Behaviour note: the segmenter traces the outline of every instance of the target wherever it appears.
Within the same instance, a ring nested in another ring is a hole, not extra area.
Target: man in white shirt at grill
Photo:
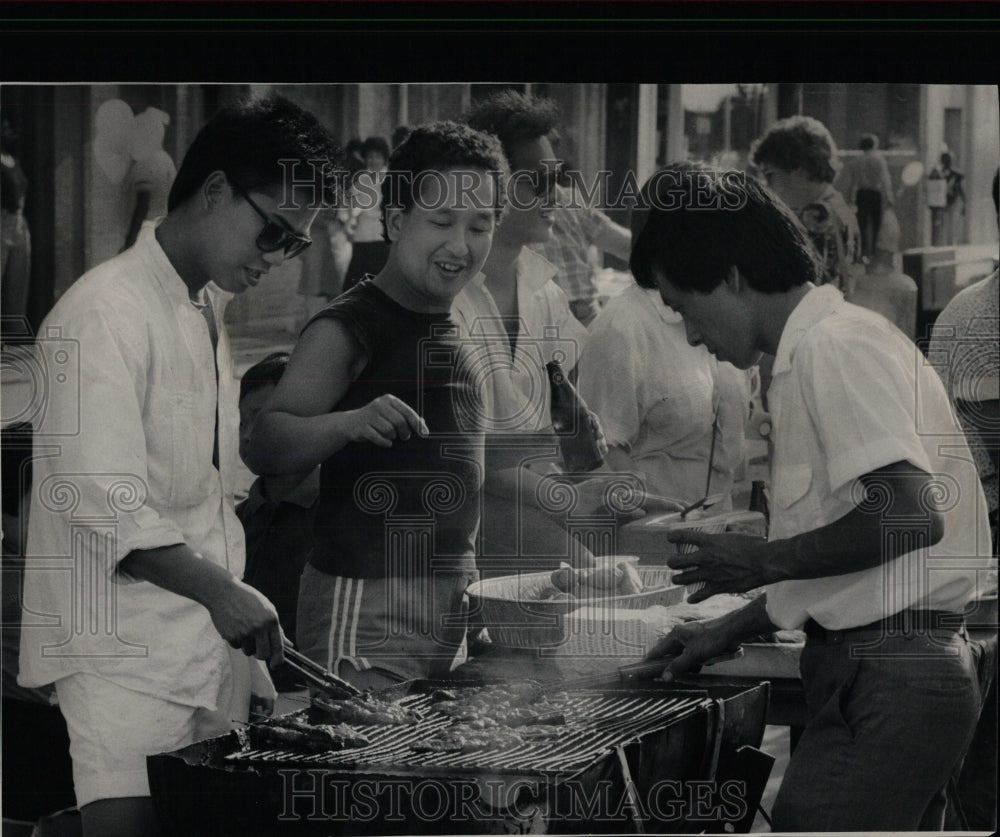
[[[635,224],[631,268],[641,286],[657,288],[663,301],[682,315],[691,345],[703,344],[720,359],[747,369],[764,351],[776,356],[769,400],[773,421],[771,524],[768,541],[737,534],[672,533],[669,539],[696,544],[699,550],[669,559],[677,583],[706,585],[690,601],[764,587],[765,592],[743,609],[717,619],[677,627],[650,652],[650,658],[679,654],[663,675],[669,680],[755,635],[779,629],[804,629],[808,638],[799,664],[810,718],[788,766],[771,815],[774,831],[904,831],[942,828],[946,784],[963,757],[980,712],[979,647],[966,637],[961,614],[994,571],[985,501],[973,460],[939,377],[908,338],[881,316],[846,303],[838,289],[818,284],[820,274],[801,225],[772,193],[739,172],[716,172],[686,163],[660,171],[644,186]]]
[[[320,163],[334,158],[336,146],[315,118],[284,98],[272,97],[222,109],[199,131],[172,185],[167,217],[144,226],[134,247],[83,275],[61,298],[40,328],[39,349],[50,378],[44,414],[36,426],[33,494],[27,546],[19,680],[28,687],[53,683],[69,730],[75,789],[85,837],[148,837],[159,833],[144,758],[222,733],[247,717],[252,694],[273,700],[275,691],[259,661],[281,662],[283,638],[273,604],[242,580],[245,559],[244,534],[234,511],[238,437],[238,389],[223,320],[225,300],[257,284],[270,269],[304,250],[318,207],[336,181]],[[294,181],[311,180],[307,189],[292,188],[283,166],[296,161]]]

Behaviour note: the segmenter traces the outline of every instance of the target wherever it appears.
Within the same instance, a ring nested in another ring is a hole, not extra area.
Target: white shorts
[[[218,711],[176,703],[128,689],[100,676],[82,673],[62,678],[55,683],[60,708],[68,727],[76,799],[79,807],[101,799],[150,796],[145,756],[173,751],[201,740],[226,733],[234,727],[233,721],[247,720],[250,695],[250,670],[241,651],[234,651],[231,657],[234,664],[220,685]]]

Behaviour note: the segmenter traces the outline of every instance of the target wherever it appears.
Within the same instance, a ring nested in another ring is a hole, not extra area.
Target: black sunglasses
[[[308,237],[299,234],[283,226],[266,214],[250,197],[247,193],[231,176],[227,176],[232,186],[248,203],[266,223],[258,235],[256,241],[257,248],[265,253],[271,253],[282,249],[286,258],[293,258],[300,254],[312,244],[312,240]]]

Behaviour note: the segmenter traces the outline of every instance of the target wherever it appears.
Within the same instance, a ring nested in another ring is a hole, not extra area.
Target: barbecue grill
[[[410,681],[388,691],[423,716],[418,725],[357,727],[371,743],[360,749],[314,753],[257,745],[252,727],[147,759],[152,797],[169,835],[308,835],[361,834],[702,832],[724,829],[748,830],[770,769],[771,758],[757,752],[763,732],[769,684],[748,687],[715,684],[703,689],[695,680],[681,686],[644,684],[641,688],[569,689],[556,696],[560,684],[549,684],[548,696],[566,716],[566,727],[551,737],[511,749],[464,752],[417,752],[411,745],[449,727],[454,720],[433,708],[432,692],[476,683]],[[311,708],[294,712],[294,717],[312,722],[320,720]]]

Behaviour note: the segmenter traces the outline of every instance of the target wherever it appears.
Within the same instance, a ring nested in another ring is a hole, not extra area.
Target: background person
[[[314,223],[313,232],[315,244],[303,253],[298,288],[298,293],[304,298],[305,322],[343,291],[346,273],[352,259],[353,247],[351,237],[354,227],[348,189],[338,192],[336,205],[321,208]]]
[[[79,386],[50,387],[44,420],[35,433],[36,460],[27,549],[19,683],[30,688],[53,683],[69,731],[75,790],[85,837],[150,836],[158,831],[146,770],[146,755],[172,750],[225,731],[247,717],[254,694],[264,706],[275,694],[261,661],[282,661],[282,638],[274,606],[243,581],[244,538],[232,504],[237,478],[237,391],[223,314],[226,298],[259,283],[264,274],[308,246],[317,195],[302,195],[297,209],[279,209],[287,196],[282,162],[293,159],[305,166],[335,159],[337,148],[314,116],[276,95],[222,109],[196,135],[171,188],[167,217],[144,226],[134,247],[88,272],[68,289],[46,318],[40,333],[56,327],[62,336],[56,344],[37,343],[47,369],[58,369],[63,352],[78,352]],[[69,556],[76,572],[50,572],[52,556]],[[77,631],[75,625],[107,626],[113,606],[114,629]],[[58,616],[39,626],[36,614]],[[43,455],[51,444],[59,455]]]
[[[553,193],[556,178],[555,155],[551,142],[559,115],[553,102],[504,89],[476,104],[464,119],[474,129],[497,136],[511,165],[510,201],[482,270],[456,297],[451,312],[463,335],[477,346],[477,359],[487,371],[486,407],[487,433],[538,434],[552,438],[549,386],[545,363],[558,359],[565,373],[572,377],[587,336],[586,329],[572,314],[565,294],[556,281],[557,268],[527,245],[548,241],[554,225]],[[562,560],[587,561],[590,553],[569,539],[564,522],[546,511],[537,498],[538,475],[520,465],[524,449],[515,449],[510,457],[499,456],[486,471],[481,568],[495,556],[518,559],[524,554],[548,557],[548,564]]]
[[[366,169],[365,160],[365,156],[363,148],[364,144],[360,137],[351,137],[345,145],[345,163],[349,175],[354,175]]]
[[[596,278],[599,267],[594,256],[607,252],[627,262],[631,249],[631,236],[629,230],[613,221],[601,211],[593,207],[579,204],[580,195],[565,186],[557,185],[555,191],[555,206],[552,211],[552,234],[543,242],[530,244],[530,248],[543,256],[556,267],[555,281],[567,296],[570,308],[576,318],[585,326],[589,326],[598,314],[602,304]]]
[[[808,638],[799,663],[810,717],[786,770],[771,814],[774,831],[907,831],[942,828],[945,785],[963,757],[978,717],[981,697],[975,647],[962,631],[962,611],[979,592],[979,573],[992,568],[985,501],[960,428],[938,376],[901,332],[879,315],[845,302],[838,288],[817,285],[820,274],[804,231],[780,200],[741,173],[676,166],[666,170],[668,177],[643,187],[647,203],[653,189],[668,188],[679,208],[637,213],[631,268],[641,286],[657,288],[663,301],[682,315],[689,341],[745,369],[764,351],[776,356],[770,395],[774,443],[769,540],[735,534],[671,533],[670,540],[696,544],[698,551],[668,559],[678,584],[706,584],[690,601],[765,587],[765,593],[740,610],[714,620],[677,627],[652,650],[650,657],[679,653],[664,675],[668,679],[753,636],[779,629],[804,629]],[[703,208],[707,188],[717,208]]]
[[[864,273],[860,232],[856,218],[833,183],[839,167],[836,145],[826,126],[812,117],[795,116],[777,121],[766,133],[751,145],[750,159],[767,185],[801,222],[822,265],[819,284],[831,284],[850,298]],[[765,354],[758,363],[762,403],[767,408],[773,358]]]
[[[371,136],[366,139],[360,148],[366,167],[357,174],[353,193],[355,204],[351,211],[349,227],[352,244],[352,255],[344,278],[343,289],[348,290],[366,275],[378,273],[385,264],[388,254],[388,243],[384,240],[381,218],[381,185],[384,178],[390,151],[388,142],[383,137]]]
[[[412,131],[410,126],[401,124],[394,129],[391,138],[391,143],[392,149],[394,149],[404,142]]]
[[[649,493],[676,499],[686,506],[703,498],[708,484],[710,494],[723,493],[726,498],[713,506],[713,511],[731,511],[733,483],[745,460],[745,425],[749,418],[750,390],[747,373],[715,358],[702,346],[689,346],[680,315],[659,303],[658,292],[632,284],[607,304],[592,325],[581,362],[578,384],[582,398],[599,415],[608,446],[606,461],[609,470],[639,474]]]
[[[958,243],[961,236],[960,232],[956,233],[956,225],[961,226],[960,218],[964,216],[967,201],[965,196],[963,184],[965,177],[964,173],[953,167],[951,153],[943,152],[940,156],[940,168],[939,172],[946,182],[946,203],[944,215],[945,245]]]
[[[856,208],[856,215],[861,236],[862,253],[870,261],[874,256],[884,211],[894,206],[894,198],[888,166],[885,160],[878,151],[878,137],[872,133],[861,136],[858,146],[862,154],[848,162],[843,185],[848,203]]]
[[[243,580],[265,595],[275,606],[283,632],[289,638],[296,637],[296,615],[300,578],[313,545],[313,530],[318,504],[319,474],[317,469],[293,486],[283,485],[280,479],[257,477],[251,485],[247,499],[236,506],[236,513],[244,527],[246,542],[246,564]],[[249,443],[257,416],[274,391],[288,364],[289,353],[278,352],[268,356],[246,371],[240,381],[240,448],[240,458],[247,464]],[[279,692],[294,690],[299,685],[293,673],[284,666],[270,673]]]
[[[31,254],[31,235],[24,213],[28,181],[16,155],[17,135],[9,119],[5,115],[0,122],[0,215],[0,310],[5,317],[26,317],[30,290]]]
[[[809,238],[822,260],[823,271],[819,281],[832,284],[848,296],[853,290],[856,279],[863,271],[861,264],[861,240],[857,220],[833,184],[839,167],[836,144],[825,125],[812,117],[794,116],[777,122],[751,146],[750,157],[769,187],[794,212],[808,232]]]

